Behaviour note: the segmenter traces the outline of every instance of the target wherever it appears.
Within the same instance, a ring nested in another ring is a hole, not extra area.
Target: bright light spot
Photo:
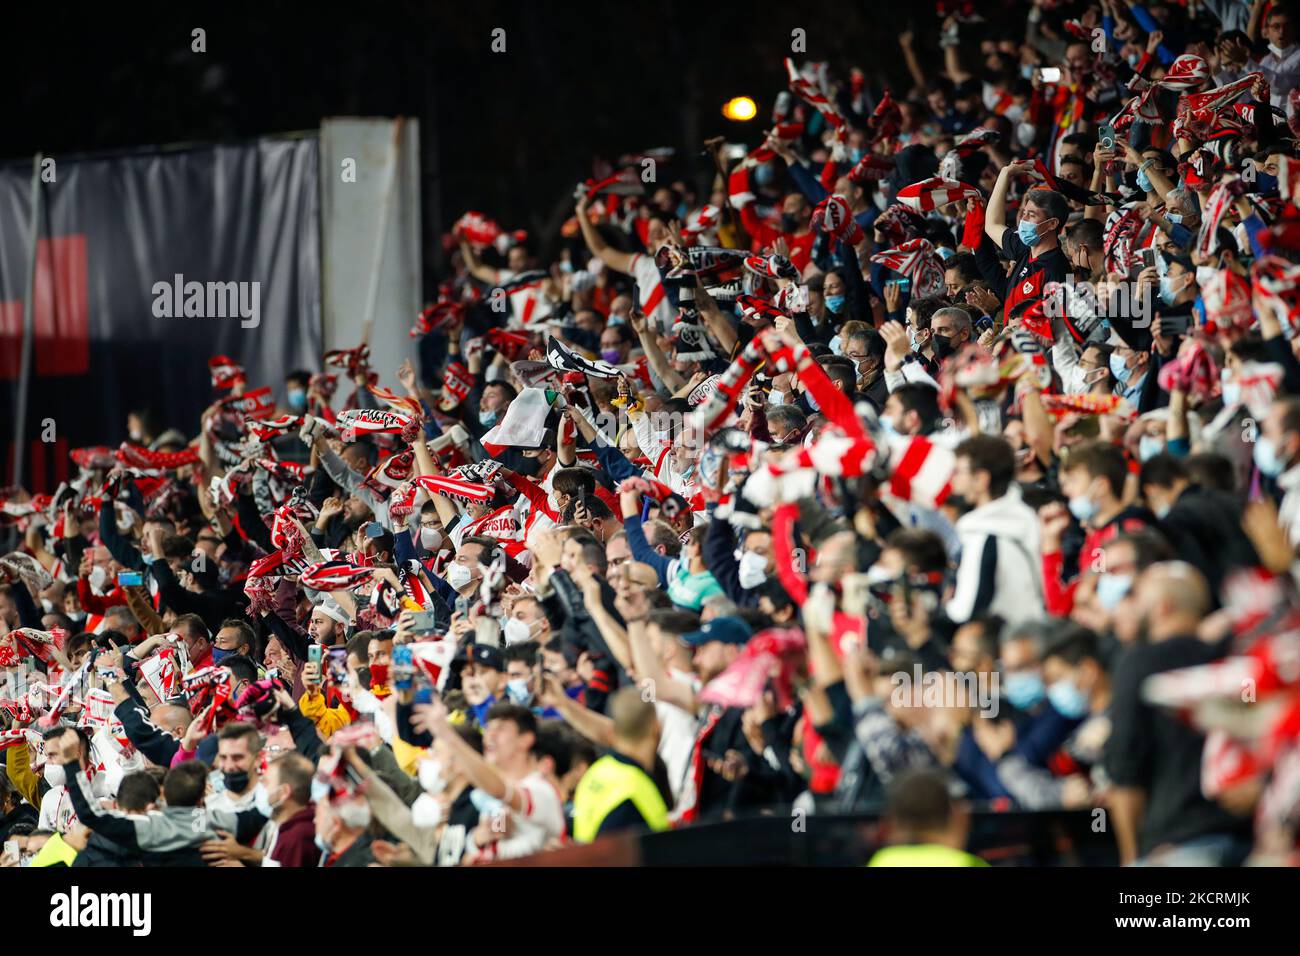
[[[724,117],[734,121],[747,121],[753,119],[757,113],[757,108],[754,100],[746,96],[740,96],[732,99],[723,105],[722,110]]]

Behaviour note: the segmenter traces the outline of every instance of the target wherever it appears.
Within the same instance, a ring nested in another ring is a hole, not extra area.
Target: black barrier
[[[538,855],[516,864],[554,866],[862,866],[887,842],[878,814],[803,814],[792,811],[778,815],[761,815],[697,825],[661,833],[610,838],[593,844]],[[980,809],[972,811],[967,849],[996,866],[1118,866],[1118,852],[1102,811],[1003,811]]]

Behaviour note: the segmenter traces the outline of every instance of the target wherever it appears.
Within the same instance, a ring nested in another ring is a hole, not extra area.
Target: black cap
[[[505,664],[503,656],[500,650],[493,646],[485,644],[475,644],[470,648],[469,657],[474,664],[484,666],[500,672],[504,672]]]

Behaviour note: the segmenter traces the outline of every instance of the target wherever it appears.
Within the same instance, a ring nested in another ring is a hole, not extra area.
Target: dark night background
[[[53,155],[192,141],[211,141],[314,128],[325,115],[410,115],[421,120],[426,289],[431,289],[441,268],[438,236],[463,210],[475,209],[549,240],[570,208],[573,185],[590,174],[592,156],[677,146],[679,159],[661,172],[661,181],[690,175],[705,185],[700,142],[723,133],[754,146],[784,79],[782,64],[795,26],[807,30],[808,59],[827,59],[841,76],[855,63],[880,85],[891,80],[897,90],[906,76],[895,38],[905,24],[901,9],[919,11],[918,35],[933,44],[933,5],[867,2],[820,5],[670,2],[602,5],[408,2],[320,5],[269,0],[259,4],[200,5],[129,3],[81,8],[47,4],[11,6],[5,11],[7,43],[0,67],[9,121],[0,125],[0,159],[29,161],[36,149]],[[741,93],[756,98],[760,116],[749,124],[730,123],[719,114],[723,101]],[[490,31],[499,26],[507,30],[507,53],[490,53]],[[207,53],[192,54],[190,30],[207,30]]]

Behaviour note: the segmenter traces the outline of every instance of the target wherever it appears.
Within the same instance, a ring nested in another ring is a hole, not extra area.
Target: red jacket
[[[77,583],[78,601],[87,614],[102,615],[111,607],[127,604],[125,591],[121,588],[115,586],[114,590],[105,596],[99,596],[93,593],[86,578],[78,576]]]
[[[279,825],[278,831],[269,857],[284,867],[315,867],[319,865],[321,851],[315,843],[314,807],[309,805],[296,813]]]

